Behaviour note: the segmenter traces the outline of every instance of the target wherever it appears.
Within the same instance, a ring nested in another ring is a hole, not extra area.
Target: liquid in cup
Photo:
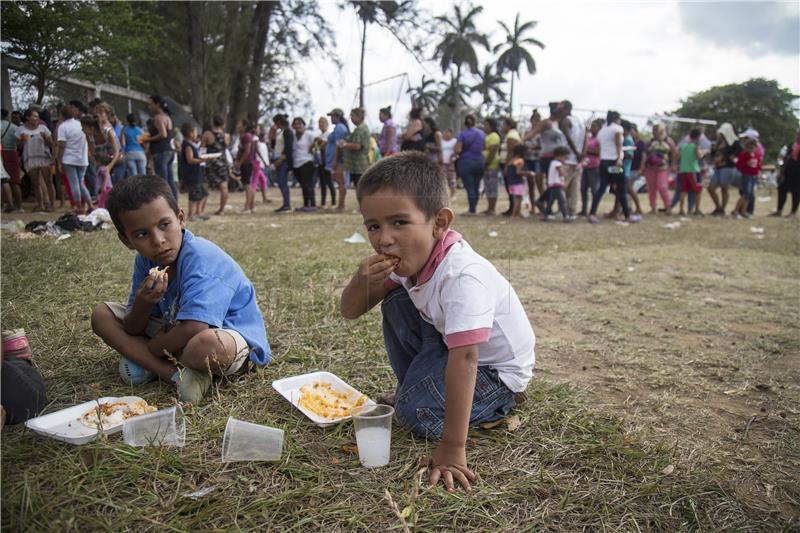
[[[391,406],[381,405],[367,405],[352,409],[351,413],[354,423],[360,462],[364,467],[372,468],[385,466],[389,463],[391,442],[391,426],[394,410]]]

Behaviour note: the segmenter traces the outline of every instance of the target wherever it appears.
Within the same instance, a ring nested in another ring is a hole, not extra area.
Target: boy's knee
[[[101,302],[96,305],[93,310],[91,316],[91,326],[94,333],[100,335],[108,321],[112,319],[116,319],[111,311],[105,303]]]
[[[208,328],[198,333],[191,338],[186,345],[183,351],[182,361],[188,367],[197,369],[214,368],[222,366],[230,359],[230,350],[227,342],[225,336],[230,336],[226,333],[215,328]],[[232,338],[231,343],[235,344]]]

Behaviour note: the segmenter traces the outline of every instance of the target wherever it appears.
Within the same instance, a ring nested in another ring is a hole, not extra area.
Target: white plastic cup
[[[229,417],[223,438],[222,449],[222,462],[249,461],[277,461],[281,458],[284,435],[283,430],[243,421]]]
[[[186,427],[184,415],[180,405],[156,411],[151,413],[130,418],[123,422],[123,441],[128,445],[137,447],[158,446],[166,446],[183,447],[185,443],[185,435]]]
[[[351,415],[353,420],[360,462],[365,468],[374,468],[386,466],[389,462],[391,445],[391,430],[394,408],[387,405],[364,405],[351,410]]]

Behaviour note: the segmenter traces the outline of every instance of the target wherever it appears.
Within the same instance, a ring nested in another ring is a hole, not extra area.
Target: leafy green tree
[[[505,42],[499,44],[494,47],[494,53],[502,52],[497,60],[497,66],[498,72],[511,72],[508,114],[513,115],[513,103],[514,81],[515,77],[519,78],[520,71],[524,63],[529,74],[534,74],[536,70],[535,60],[525,46],[537,46],[544,50],[544,44],[534,38],[524,35],[535,28],[537,21],[530,21],[520,24],[520,16],[517,12],[513,29],[509,28],[503,21],[498,21],[506,35]]]
[[[716,86],[692,95],[682,101],[681,106],[671,113],[680,116],[715,120],[719,123],[731,122],[740,134],[746,127],[752,127],[759,131],[761,141],[765,148],[768,159],[774,159],[782,146],[793,139],[798,125],[798,118],[793,107],[794,101],[799,97],[779,85],[777,81],[760,78],[754,78],[743,83]]]
[[[459,122],[460,98],[454,96],[464,87],[462,81],[462,68],[466,66],[474,74],[479,73],[478,60],[475,47],[480,46],[489,51],[491,50],[487,36],[477,29],[475,19],[483,10],[482,6],[472,7],[467,6],[465,14],[459,5],[454,6],[452,18],[445,15],[437,16],[436,20],[444,24],[445,32],[435,49],[433,58],[439,60],[443,74],[451,69],[451,83],[445,86],[453,88],[451,102],[454,106],[454,112],[455,122]]]
[[[504,102],[507,96],[500,86],[506,81],[504,77],[496,72],[491,65],[485,65],[482,71],[478,73],[478,82],[470,87],[471,91],[480,95],[482,99],[482,105],[487,106],[492,103],[500,101]]]
[[[436,81],[423,75],[419,86],[415,87],[410,87],[406,92],[412,96],[415,105],[431,113],[437,107],[441,94],[436,88]]]

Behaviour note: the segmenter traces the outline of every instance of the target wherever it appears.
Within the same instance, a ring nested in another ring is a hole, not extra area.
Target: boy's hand
[[[455,489],[454,479],[466,490],[470,492],[471,488],[470,482],[474,482],[476,478],[475,474],[467,467],[466,460],[465,445],[451,445],[441,442],[437,447],[433,454],[428,460],[428,465],[431,469],[430,482],[432,486],[436,486],[441,479],[449,492]]]
[[[165,273],[160,275],[149,275],[141,284],[137,290],[136,296],[136,300],[152,305],[157,304],[163,297],[166,291],[168,283],[168,277]]]
[[[368,257],[363,260],[360,265],[357,274],[359,284],[367,287],[380,286],[385,281],[394,270],[399,262],[398,258],[393,257],[382,254],[377,254]]]

